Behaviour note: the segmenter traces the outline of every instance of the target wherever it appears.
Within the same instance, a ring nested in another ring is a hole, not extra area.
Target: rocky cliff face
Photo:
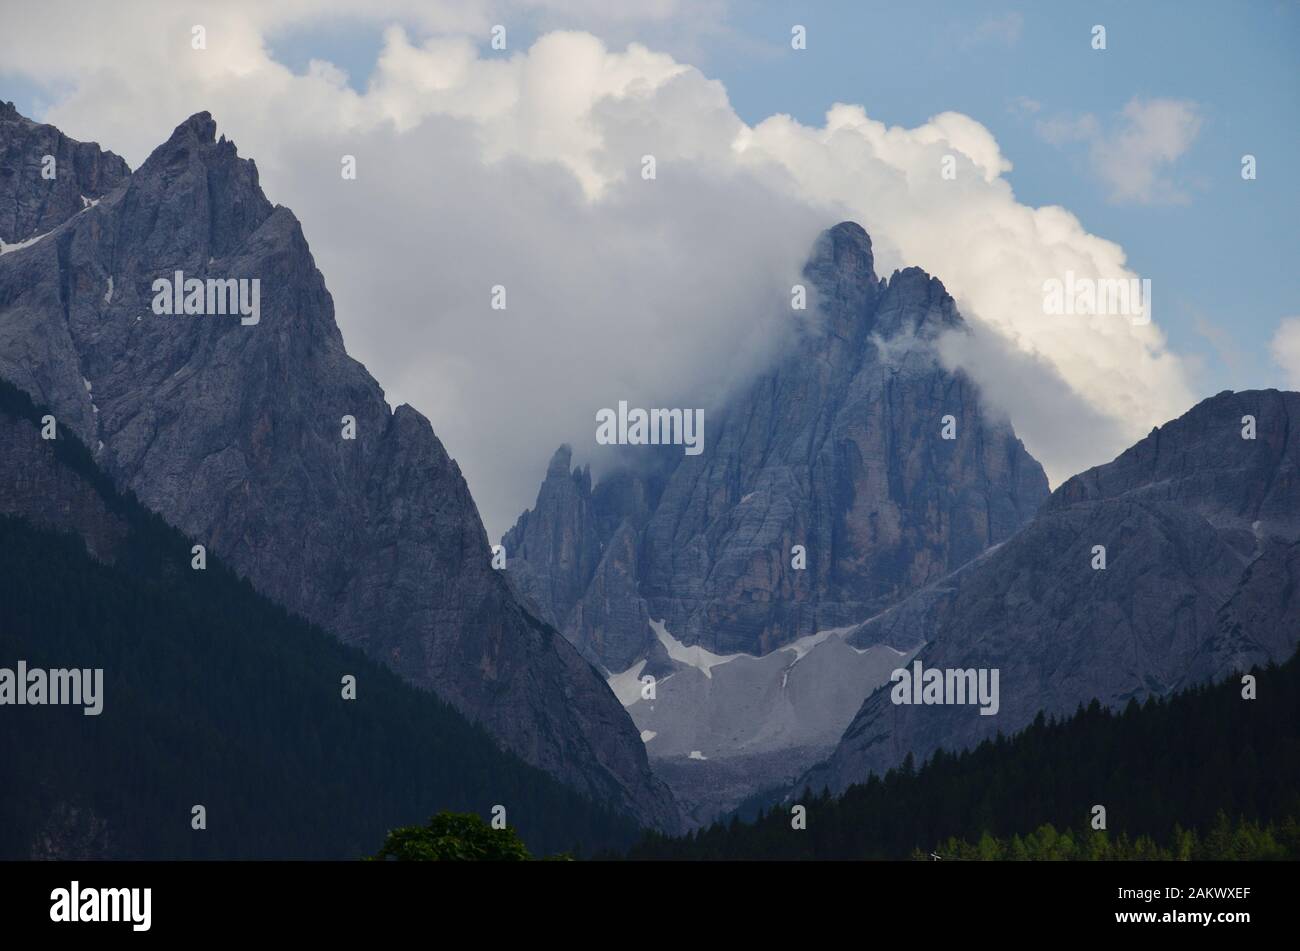
[[[560,613],[566,614],[582,595],[596,568],[601,544],[597,531],[591,497],[590,470],[571,471],[572,448],[565,444],[558,449],[551,460],[534,509],[525,513],[503,543],[514,561],[512,578],[518,589],[548,623],[558,627]],[[539,526],[536,531],[529,532],[530,523]]]
[[[586,472],[571,472],[568,447],[553,458],[536,504],[503,539],[517,583],[582,651],[609,670],[654,756],[688,757],[697,762],[780,749],[829,750],[865,695],[887,676],[896,654],[856,651],[843,642],[843,631],[1010,537],[1048,496],[1047,479],[1006,422],[987,413],[969,379],[944,369],[934,347],[941,334],[966,332],[963,320],[940,282],[914,267],[878,280],[869,237],[858,225],[844,222],[822,235],[804,272],[816,305],[801,322],[799,346],[720,411],[706,415],[704,449],[698,456],[685,456],[679,447],[644,447],[645,465],[618,470],[592,488]],[[636,681],[648,673],[660,678],[654,701],[637,694]],[[805,551],[803,566],[796,565],[795,545]]]
[[[520,606],[491,560],[487,539],[466,484],[424,417],[407,405],[390,410],[377,383],[345,350],[330,298],[295,215],[265,199],[254,163],[217,135],[212,117],[203,112],[182,123],[137,172],[85,209],[64,209],[62,223],[40,236],[59,213],[29,210],[30,167],[3,178],[3,206],[20,206],[14,238],[31,243],[0,255],[0,373],[48,406],[94,450],[98,464],[181,530],[207,543],[263,592],[380,659],[414,683],[431,688],[496,734],[508,748],[587,794],[664,828],[677,822],[670,794],[652,775],[633,726],[601,678],[562,638]],[[178,270],[184,278],[260,281],[260,314],[255,324],[233,315],[157,315],[152,308],[158,278],[172,279]],[[1,154],[31,155],[51,133],[24,120],[0,122]],[[108,155],[83,161],[88,179],[106,185],[117,164]],[[344,416],[355,419],[355,439],[344,439]],[[74,156],[96,147],[72,144]]]
[[[869,236],[856,224],[844,223],[824,234],[804,272],[821,306],[795,352],[719,413],[706,417],[705,452],[695,457],[657,453],[668,474],[616,473],[602,507],[603,482],[592,492],[586,474],[569,474],[567,449],[553,459],[535,507],[502,539],[535,599],[580,647],[615,672],[643,657],[654,641],[639,611],[615,604],[609,589],[636,596],[682,642],[722,653],[764,654],[805,635],[859,621],[963,563],[1020,528],[1047,495],[1046,477],[1005,422],[987,416],[970,381],[941,367],[932,346],[939,335],[965,326],[943,284],[914,267],[894,274],[889,281],[876,279]],[[806,569],[793,568],[792,547],[806,549]],[[942,438],[945,416],[953,417],[954,439]]]
[[[0,101],[0,193],[5,199],[0,208],[0,246],[11,245],[52,230],[127,180],[131,173],[125,161],[111,152],[102,151],[95,143],[83,143],[67,138],[56,127],[36,123],[20,115],[12,103]]]
[[[628,668],[653,640],[636,616],[611,617],[606,605],[610,577],[631,579],[650,616],[664,619],[675,638],[719,652],[766,653],[805,635],[859,621],[1013,534],[1047,496],[1047,478],[1005,423],[985,416],[970,381],[941,367],[931,344],[946,331],[961,331],[962,319],[940,282],[913,267],[883,282],[875,276],[870,239],[858,225],[845,223],[823,235],[805,271],[820,303],[819,322],[808,323],[799,350],[707,422],[705,452],[679,458],[662,478],[620,472],[616,478],[649,513],[628,510],[626,524],[637,540],[611,546],[623,524],[617,503],[601,505],[602,485],[591,491],[585,478],[567,473],[567,452],[555,456],[533,512],[527,512],[503,542],[541,582],[528,583],[570,637],[614,671]],[[793,546],[806,548],[806,569],[793,568]],[[942,438],[945,416],[953,416],[953,439]],[[589,556],[593,536],[604,549],[599,560]]]
[[[1300,446],[1293,437],[1300,418],[1300,394],[1271,391],[1221,393],[1153,432],[1112,462],[1078,475],[1059,487],[1032,522],[997,549],[870,620],[849,635],[850,644],[917,648],[924,668],[999,668],[1000,711],[987,717],[970,705],[895,705],[886,686],[867,699],[827,763],[804,780],[838,790],[898,764],[909,751],[920,760],[938,748],[959,749],[1026,726],[1039,711],[1065,715],[1096,697],[1108,706],[1173,691],[1259,663],[1287,659],[1300,641]],[[1243,439],[1244,417],[1254,418],[1257,438]],[[1105,567],[1100,569],[1096,545],[1105,548]]]

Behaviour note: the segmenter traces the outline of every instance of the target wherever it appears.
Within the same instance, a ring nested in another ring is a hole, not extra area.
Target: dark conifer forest
[[[373,853],[390,828],[424,822],[442,809],[488,815],[495,804],[505,805],[509,823],[538,854],[623,846],[636,836],[635,823],[595,806],[497,746],[490,736],[433,695],[405,684],[393,673],[266,599],[211,555],[204,571],[190,570],[192,542],[128,496],[117,493],[82,444],[63,430],[53,447],[61,462],[81,474],[130,529],[112,566],[91,559],[80,537],[44,532],[17,518],[0,517],[0,667],[25,660],[29,668],[104,668],[103,713],[87,717],[79,706],[9,706],[0,736],[0,858],[75,857],[58,851],[80,842],[88,855],[131,858],[356,858]],[[42,414],[21,391],[0,381],[0,413],[37,422]],[[207,829],[191,829],[192,806],[206,807]],[[343,700],[341,679],[356,676],[356,700]]]
[[[733,818],[681,839],[650,835],[629,853],[637,859],[893,859],[938,857],[964,859],[1263,859],[1300,857],[1300,658],[1255,671],[1257,699],[1245,700],[1240,676],[1110,711],[1095,701],[1066,719],[1039,717],[1025,730],[956,754],[941,750],[918,768],[909,757],[899,768],[850,788],[841,798],[805,790],[802,795],[762,809],[752,823]],[[806,830],[792,829],[792,809],[797,803],[806,807]],[[1093,829],[1093,806],[1105,807],[1106,830]]]

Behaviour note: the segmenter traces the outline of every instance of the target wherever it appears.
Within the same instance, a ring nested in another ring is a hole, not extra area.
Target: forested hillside
[[[46,444],[64,470],[77,472],[127,529],[108,563],[91,558],[80,536],[44,531],[15,516],[0,517],[0,668],[104,668],[103,713],[86,717],[78,706],[6,706],[0,709],[0,857],[355,858],[371,853],[390,828],[423,822],[442,809],[487,815],[498,803],[506,807],[508,821],[536,853],[625,846],[637,832],[631,821],[602,810],[500,748],[491,737],[438,699],[269,601],[211,555],[205,571],[191,569],[191,541],[112,487],[83,446],[61,428],[58,440]],[[33,440],[42,414],[21,391],[0,381],[0,421],[22,419]],[[206,807],[207,829],[190,828],[194,805]],[[343,676],[356,677],[356,700],[343,699]]]
[[[840,798],[810,792],[766,810],[751,824],[734,819],[683,838],[648,837],[629,853],[639,859],[897,859],[933,853],[972,858],[991,857],[1135,858],[1156,856],[1197,858],[1300,857],[1296,826],[1300,809],[1300,663],[1295,656],[1284,664],[1255,670],[1257,699],[1245,699],[1240,676],[1113,712],[1096,702],[1061,720],[1038,717],[1028,729],[955,755],[941,750],[917,769],[909,756],[903,767],[851,788]],[[793,805],[806,806],[806,829],[792,829]],[[1106,832],[1092,830],[1093,807],[1105,807]],[[1070,830],[1068,847],[1056,830]]]

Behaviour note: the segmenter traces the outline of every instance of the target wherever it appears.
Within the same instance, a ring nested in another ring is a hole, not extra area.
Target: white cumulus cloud
[[[1040,120],[1036,126],[1038,135],[1051,144],[1061,146],[1076,142],[1088,142],[1090,163],[1094,173],[1107,186],[1109,200],[1118,204],[1183,204],[1189,196],[1171,175],[1173,166],[1198,136],[1203,122],[1199,106],[1193,101],[1157,98],[1145,99],[1135,97],[1128,102],[1116,120],[1106,127],[1091,113],[1075,117],[1057,116]]]

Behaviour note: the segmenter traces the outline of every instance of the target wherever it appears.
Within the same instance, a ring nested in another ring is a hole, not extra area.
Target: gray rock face
[[[32,244],[0,256],[0,374],[45,403],[94,450],[98,464],[181,530],[206,542],[264,593],[380,659],[409,680],[435,691],[495,734],[508,748],[579,790],[662,828],[675,828],[678,813],[668,791],[653,776],[633,725],[601,677],[566,641],[520,605],[491,561],[487,538],[464,480],[423,416],[407,405],[390,412],[378,383],[345,350],[330,298],[295,215],[262,195],[256,166],[216,133],[212,117],[201,112],[180,125],[133,176]],[[260,321],[252,326],[230,315],[159,316],[152,311],[153,282],[180,270],[186,278],[260,280]],[[0,122],[0,154],[30,155],[45,132],[28,122]],[[26,167],[3,181],[3,208],[32,188]],[[343,416],[355,417],[356,439],[342,439]],[[113,159],[84,162],[104,178]],[[24,210],[22,229],[50,220]]]
[[[126,162],[111,152],[102,151],[95,143],[83,143],[67,138],[55,127],[36,123],[20,115],[12,103],[0,101],[0,193],[6,197],[0,208],[0,241],[12,245],[52,230],[125,181],[131,174]],[[46,156],[53,157],[53,165],[47,165]],[[48,166],[54,178],[45,177]]]
[[[1290,436],[1300,420],[1300,394],[1270,390],[1219,394],[1158,429],[1110,463],[1082,473],[1059,487],[1032,522],[1000,547],[862,625],[848,637],[855,645],[888,644],[904,650],[923,644],[917,658],[928,668],[998,668],[1001,710],[983,717],[973,705],[894,705],[887,685],[866,700],[829,760],[802,781],[839,790],[898,764],[909,751],[920,760],[941,746],[952,751],[1025,726],[1040,712],[1066,715],[1095,698],[1108,706],[1181,689],[1262,662],[1287,659],[1300,641],[1300,445]],[[1257,439],[1241,438],[1246,415],[1256,420]],[[1097,545],[1105,546],[1105,570],[1093,568]]]
[[[557,612],[566,611],[582,594],[595,569],[600,548],[591,501],[591,483],[589,470],[570,471],[572,454],[570,446],[564,445],[557,450],[548,466],[535,509],[521,517],[517,526],[502,540],[509,558],[513,558],[513,580],[521,593],[538,608],[539,616],[554,626],[558,624]],[[554,529],[544,533],[527,531],[531,521]]]
[[[680,449],[659,450],[654,464],[668,469],[620,473],[603,481],[593,493],[581,478],[556,470],[556,456],[537,505],[505,538],[543,593],[551,616],[577,645],[612,671],[623,671],[654,646],[645,618],[664,619],[674,638],[721,653],[766,654],[801,637],[860,621],[1013,534],[1047,496],[1046,478],[1007,424],[982,411],[973,385],[941,366],[932,347],[939,334],[965,327],[940,281],[914,268],[877,280],[869,238],[857,224],[844,223],[823,234],[804,272],[820,303],[820,327],[809,322],[795,351],[722,411],[706,417],[704,453],[682,457]],[[596,525],[600,559],[579,553]],[[792,546],[807,549],[807,569],[792,567]],[[629,498],[649,509],[621,511],[613,499]],[[953,416],[956,439],[942,439],[943,417]],[[607,493],[606,515],[599,511],[606,480],[623,490]],[[615,603],[635,594],[645,609]]]
[[[802,326],[798,347],[719,412],[706,414],[703,453],[686,457],[678,447],[627,447],[627,457],[643,463],[616,470],[592,489],[587,472],[571,473],[568,447],[552,460],[537,503],[504,538],[517,579],[569,639],[606,670],[655,758],[696,821],[705,821],[736,798],[739,778],[749,776],[750,790],[797,775],[832,748],[862,702],[909,652],[847,643],[846,630],[1014,534],[1048,496],[1046,477],[1005,422],[987,415],[971,382],[941,366],[934,346],[941,334],[965,332],[965,324],[939,281],[914,268],[877,280],[869,238],[859,226],[846,222],[823,234],[804,272],[818,308]],[[807,567],[795,568],[793,546],[803,546]],[[655,676],[655,694],[647,695],[640,679]],[[944,439],[945,417],[950,417],[953,439]]]

